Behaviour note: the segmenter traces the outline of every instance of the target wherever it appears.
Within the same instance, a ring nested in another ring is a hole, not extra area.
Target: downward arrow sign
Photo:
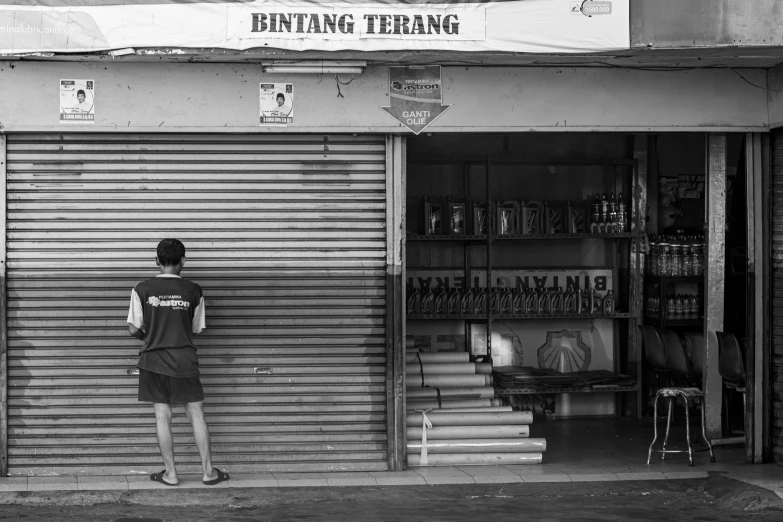
[[[417,102],[395,103],[395,99],[392,98],[390,107],[380,107],[385,111],[417,135],[442,114],[451,107],[451,105],[433,104]]]
[[[389,88],[390,106],[381,108],[417,135],[452,106],[442,104],[441,74],[440,66],[421,66],[417,67],[389,67]]]

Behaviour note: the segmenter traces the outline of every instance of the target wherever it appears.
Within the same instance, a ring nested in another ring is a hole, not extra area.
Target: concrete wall
[[[661,48],[731,46],[762,46],[783,45],[783,25],[779,24],[783,16],[783,5],[777,0],[631,0],[631,46],[641,48]]]
[[[337,85],[334,76],[262,74],[260,65],[144,63],[122,63],[120,58],[110,62],[0,62],[0,122],[5,132],[21,131],[270,132],[290,131],[341,132],[407,132],[379,107],[388,105],[387,67],[370,67],[348,85]],[[611,68],[555,68],[451,67],[443,69],[444,102],[454,106],[429,128],[433,131],[469,132],[474,131],[645,131],[768,130],[767,96],[763,89],[755,88],[727,69],[709,69],[666,72]],[[71,78],[96,80],[96,121],[94,125],[65,125],[59,123],[58,81]],[[295,122],[287,127],[259,127],[259,82],[289,81],[295,83]],[[766,84],[766,71],[745,69],[742,74],[750,81],[760,85]],[[343,74],[339,79],[345,83],[351,77]]]
[[[783,67],[779,67],[768,70],[768,84],[767,82],[768,92],[769,122],[771,128],[777,128],[783,126]]]

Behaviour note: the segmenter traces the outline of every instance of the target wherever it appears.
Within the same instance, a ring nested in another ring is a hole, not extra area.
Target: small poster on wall
[[[269,125],[286,125],[294,122],[294,91],[293,84],[289,83],[260,83],[260,123],[262,126]]]
[[[60,81],[60,123],[67,124],[93,124],[95,117],[95,84],[94,80],[84,80],[64,79]]]

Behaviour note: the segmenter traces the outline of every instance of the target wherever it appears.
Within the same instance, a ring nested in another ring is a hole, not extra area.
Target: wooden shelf
[[[579,393],[609,393],[632,392],[639,392],[639,384],[631,386],[610,386],[600,385],[596,387],[552,388],[533,389],[521,388],[510,389],[495,387],[495,393],[500,396],[517,395],[548,394]]]
[[[670,326],[674,327],[683,326],[701,326],[704,322],[703,318],[693,319],[669,319],[657,317],[646,316],[645,321],[652,324],[655,324],[662,328]]]
[[[601,314],[502,314],[492,313],[493,320],[503,319],[518,320],[533,320],[537,319],[542,320],[573,319],[630,319],[634,316],[629,313]],[[482,320],[486,319],[486,314],[454,315],[442,315],[428,314],[424,315],[408,314],[406,319],[417,320]]]
[[[506,155],[477,156],[469,155],[442,155],[410,154],[407,159],[411,163],[458,163],[462,162],[469,163],[483,163],[488,160],[495,164],[518,164],[548,166],[552,165],[561,166],[618,165],[636,166],[638,160],[623,158],[595,158],[567,159],[560,156],[541,157]]]
[[[646,275],[644,280],[648,283],[653,283],[666,284],[685,283],[694,282],[698,283],[704,281],[704,275],[692,276],[660,276]]]
[[[589,233],[571,234],[540,234],[518,235],[493,235],[491,241],[526,240],[565,240],[604,239],[626,239],[636,237],[638,234],[634,232],[627,233],[607,234],[593,234]],[[487,235],[432,235],[408,234],[406,237],[407,241],[415,242],[430,241],[451,241],[458,242],[487,241]]]

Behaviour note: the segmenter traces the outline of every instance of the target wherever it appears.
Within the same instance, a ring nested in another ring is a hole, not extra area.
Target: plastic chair
[[[656,395],[654,407],[654,438],[648,451],[648,465],[649,465],[653,451],[660,452],[663,461],[666,453],[683,453],[687,450],[667,450],[665,446],[668,442],[673,414],[673,407],[677,397],[682,397],[685,403],[686,423],[686,438],[688,449],[689,466],[693,466],[693,452],[709,451],[711,463],[716,461],[711,443],[706,435],[706,418],[703,398],[704,394],[699,386],[692,386],[694,382],[700,382],[701,376],[696,370],[691,360],[688,356],[684,345],[680,338],[675,332],[667,330],[661,330],[656,333],[664,345],[667,355],[667,365],[674,377],[686,382],[686,386],[672,386],[659,389]],[[691,445],[690,420],[690,412],[691,400],[701,403],[701,433],[707,447],[703,449],[694,450]],[[658,438],[658,404],[661,397],[667,399],[669,404],[668,409],[666,432],[661,450],[653,448]]]
[[[703,375],[704,371],[704,367],[706,350],[706,344],[702,333],[685,333],[684,335],[686,347],[692,363],[694,371],[697,375]]]
[[[658,333],[657,329],[651,326],[639,325],[638,327],[642,336],[645,360],[650,367],[655,373],[659,380],[663,376],[664,384],[669,384],[669,371],[667,365],[667,355],[665,346]]]
[[[719,372],[723,379],[735,387],[741,388],[745,388],[746,384],[746,375],[744,357],[741,346],[737,339],[733,334],[724,332],[716,332],[719,349]]]
[[[742,394],[743,404],[743,411],[746,411],[746,371],[744,354],[741,346],[737,339],[733,334],[725,332],[716,332],[719,350],[719,372],[723,379],[725,388],[736,391]],[[724,394],[724,404],[726,407],[726,412],[728,415],[728,405]],[[727,422],[726,425],[727,431],[731,431]]]

